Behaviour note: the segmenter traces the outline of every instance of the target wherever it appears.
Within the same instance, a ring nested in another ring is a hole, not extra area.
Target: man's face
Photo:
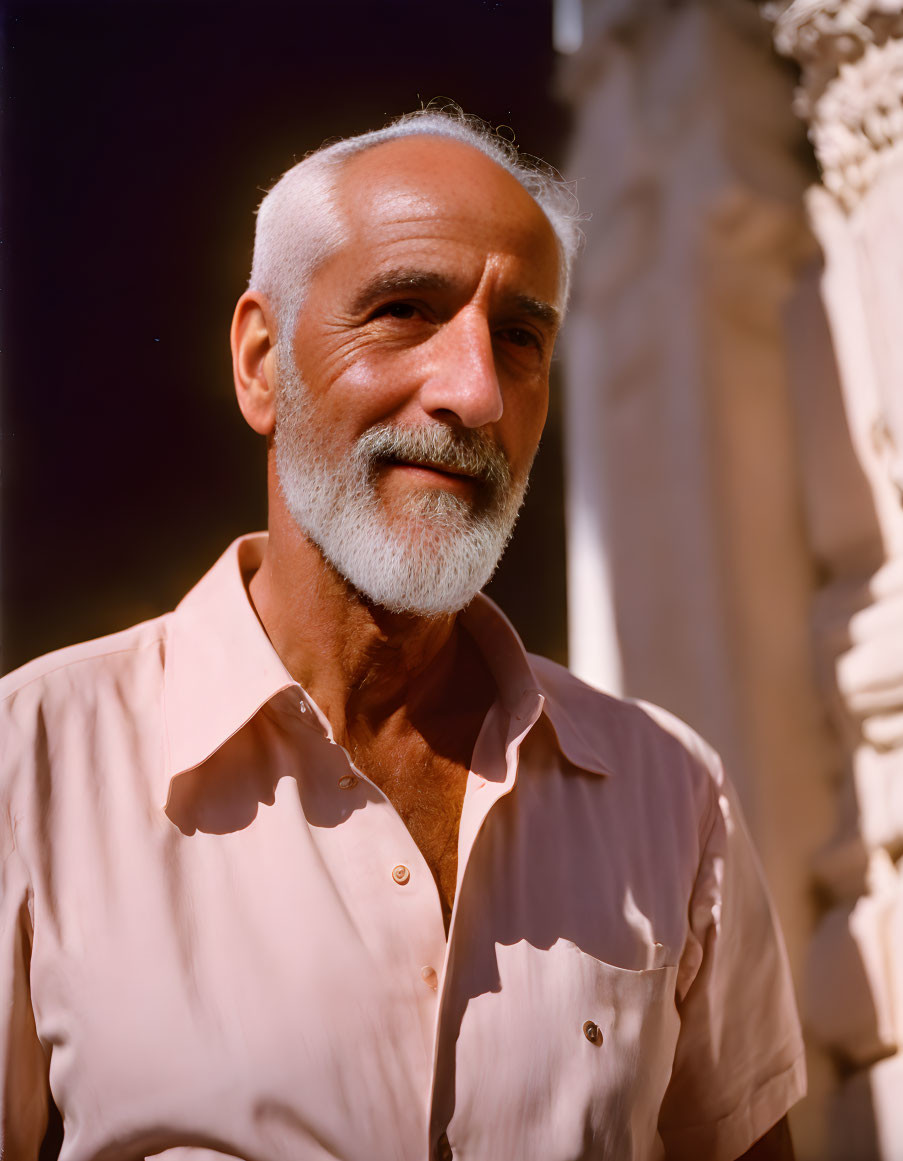
[[[349,162],[342,174],[337,207],[346,240],[312,277],[293,337],[280,343],[276,452],[280,484],[293,518],[339,572],[370,599],[391,609],[430,615],[462,608],[489,578],[513,528],[546,414],[549,368],[556,327],[560,259],[554,234],[544,215],[514,178],[470,146],[422,135],[375,147]]]

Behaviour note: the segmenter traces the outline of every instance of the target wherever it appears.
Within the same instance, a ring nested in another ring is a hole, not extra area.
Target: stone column
[[[838,1161],[903,1159],[903,882],[899,861],[903,846],[903,364],[903,17],[899,0],[798,0],[768,6],[778,50],[796,60],[802,72],[794,108],[807,123],[822,177],[806,196],[810,219],[824,255],[823,294],[850,437],[872,504],[844,549],[858,539],[857,551],[837,553],[817,601],[816,626],[828,700],[847,755],[838,793],[836,832],[814,863],[825,909],[811,948],[806,986],[808,1032],[834,1054],[842,1078],[830,1114],[828,1157]]]
[[[565,336],[570,656],[572,666],[590,681],[663,704],[693,724],[718,747],[738,788],[781,916],[797,981],[802,983],[814,917],[811,863],[830,831],[834,800],[830,776],[839,764],[815,682],[810,630],[812,604],[820,579],[810,550],[786,319],[818,251],[806,222],[803,195],[813,176],[802,129],[791,111],[793,77],[774,52],[768,25],[748,0],[584,0],[582,47],[563,64],[562,85],[575,110],[575,132],[566,169],[588,214],[587,243]],[[810,1098],[795,1120],[798,1156],[822,1161],[822,1100],[833,1079],[825,1058],[814,1052],[810,1061]]]

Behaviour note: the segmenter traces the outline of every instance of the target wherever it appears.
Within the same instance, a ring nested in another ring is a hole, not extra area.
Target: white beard
[[[279,482],[291,517],[334,569],[367,599],[391,611],[431,617],[455,612],[467,605],[492,576],[511,536],[525,494],[529,468],[513,480],[503,452],[481,432],[466,429],[457,431],[439,422],[407,429],[384,422],[365,431],[349,453],[331,461],[327,435],[317,404],[302,381],[291,355],[277,347],[278,387],[276,409],[275,450]],[[415,492],[394,518],[386,510],[374,485],[379,467],[394,460],[437,464],[480,476],[477,498],[471,502],[437,487]]]

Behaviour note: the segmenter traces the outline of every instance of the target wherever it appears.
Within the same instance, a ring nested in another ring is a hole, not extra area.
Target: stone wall
[[[868,492],[858,522],[821,557],[828,574],[817,598],[815,625],[824,692],[846,758],[837,791],[836,829],[812,868],[825,905],[812,942],[803,989],[808,1035],[829,1050],[838,1067],[839,1086],[829,1111],[829,1157],[842,1161],[858,1158],[903,1159],[903,880],[896,862],[903,851],[903,363],[903,16],[899,2],[860,0],[828,3],[796,2],[768,6],[778,49],[796,60],[802,70],[794,108],[807,124],[822,178],[807,192],[807,208],[825,260],[822,287],[850,440]]]
[[[596,684],[664,703],[717,744],[738,786],[784,926],[809,1042],[810,1094],[792,1117],[802,1160],[903,1159],[903,1069],[903,894],[895,861],[903,851],[903,344],[903,65],[900,4],[800,2],[758,8],[747,1],[584,0],[581,45],[564,63],[561,85],[576,113],[569,169],[587,212],[587,246],[566,336],[570,652],[572,667]]]

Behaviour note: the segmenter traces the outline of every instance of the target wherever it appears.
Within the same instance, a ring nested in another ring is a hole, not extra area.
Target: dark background
[[[3,8],[3,379],[0,458],[3,480],[0,545],[3,670],[47,650],[118,629],[171,608],[236,535],[265,526],[265,447],[241,420],[232,392],[228,331],[233,304],[247,282],[256,204],[281,172],[326,139],[361,132],[435,97],[449,97],[495,124],[512,125],[520,148],[561,164],[568,126],[566,112],[552,97],[551,0],[375,0],[324,4],[163,2],[53,3],[12,1]],[[491,589],[533,649],[565,659],[565,591],[558,391],[519,531]]]

